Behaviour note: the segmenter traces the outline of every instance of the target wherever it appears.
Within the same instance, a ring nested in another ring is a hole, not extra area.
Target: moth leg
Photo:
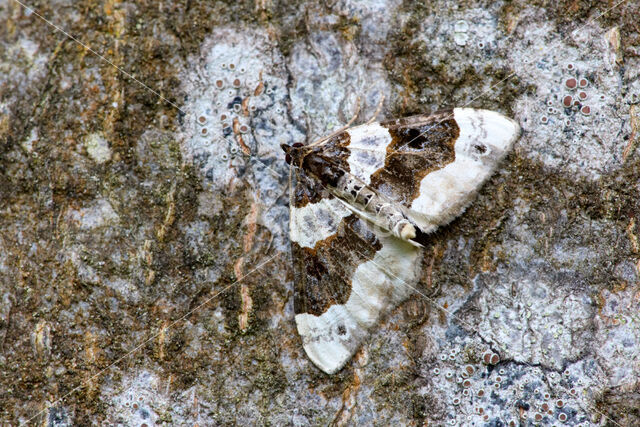
[[[295,190],[293,186],[293,167],[290,167],[289,170],[288,178],[289,196],[289,206],[294,206],[294,192]],[[290,216],[290,223],[291,221],[291,214]]]

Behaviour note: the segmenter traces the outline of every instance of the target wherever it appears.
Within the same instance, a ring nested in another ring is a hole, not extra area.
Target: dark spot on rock
[[[241,105],[242,103],[242,98],[238,96],[236,96],[227,106],[228,109],[233,109],[235,105]]]

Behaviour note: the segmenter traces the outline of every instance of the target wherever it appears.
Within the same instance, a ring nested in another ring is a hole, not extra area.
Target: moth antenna
[[[305,134],[305,146],[310,145],[309,142],[309,137],[311,129],[311,122],[309,118],[309,116],[306,110],[303,110],[302,114],[304,115],[305,124],[306,124],[307,131]]]
[[[364,124],[368,125],[372,123],[376,120],[376,118],[381,111],[383,106],[383,103],[385,99],[385,95],[381,95],[381,98],[372,117]]]

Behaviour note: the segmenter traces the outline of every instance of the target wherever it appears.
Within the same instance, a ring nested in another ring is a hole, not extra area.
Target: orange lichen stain
[[[145,277],[145,284],[146,286],[150,286],[154,282],[155,278],[155,271],[151,269],[149,269],[146,274]]]
[[[176,188],[175,182],[166,197],[167,204],[167,208],[164,220],[157,232],[157,236],[158,240],[162,242],[166,236],[168,230],[171,226],[175,219],[175,204],[174,199]]]
[[[511,35],[515,30],[520,20],[520,19],[519,15],[510,13],[507,17],[505,27],[507,34]],[[511,13],[514,10],[510,10]]]
[[[357,372],[354,372],[353,380],[351,384],[346,387],[342,394],[342,404],[340,408],[336,413],[331,424],[334,425],[347,425],[353,416],[354,410],[356,407],[356,399],[357,393],[361,384],[361,381]]]
[[[84,359],[89,367],[96,365],[100,349],[98,344],[96,335],[89,331],[84,334]],[[93,369],[89,368],[85,375],[85,379],[83,382],[86,386],[87,394],[90,396],[95,395],[98,391],[98,382],[92,381],[93,377],[92,373]]]
[[[47,359],[49,356],[51,348],[51,328],[49,324],[45,321],[41,320],[36,326],[34,331],[32,335],[32,342],[34,350],[37,356],[42,359]]]
[[[623,163],[626,162],[631,153],[635,150],[638,140],[640,137],[638,134],[640,130],[640,113],[637,104],[633,104],[630,108],[630,124],[632,132],[629,138],[629,141],[624,150],[622,155]]]
[[[239,145],[240,146],[242,151],[247,155],[250,155],[251,153],[250,148],[247,146],[242,137],[242,135],[238,134],[236,136],[236,140]]]
[[[441,323],[446,323],[447,312],[448,306],[448,302],[445,301],[442,307],[442,309],[438,310],[438,316]]]
[[[257,221],[259,214],[259,204],[255,201],[251,204],[249,212],[245,219],[247,231],[243,239],[243,251],[246,255],[253,248],[257,229]],[[249,315],[252,309],[252,299],[250,294],[248,285],[243,283],[240,288],[241,304],[241,312],[238,318],[239,326],[240,330],[244,332],[248,328],[249,320]],[[243,266],[245,259],[244,255],[238,259],[234,265],[234,271],[238,280],[241,280],[243,273]]]
[[[244,237],[243,242],[243,248],[246,253],[252,248],[257,228],[257,221],[259,214],[259,204],[254,201],[251,205],[249,213],[246,218],[247,228],[247,232]]]
[[[259,74],[259,82],[254,91],[254,96],[258,96],[262,94],[264,91],[264,86],[265,88],[262,78],[262,71],[260,71]]]
[[[252,299],[249,292],[249,288],[247,284],[242,284],[240,290],[242,307],[242,311],[239,317],[239,327],[242,332],[246,331],[248,327],[249,321],[249,314],[252,308]]]
[[[638,241],[638,238],[635,232],[636,230],[636,222],[635,218],[631,218],[631,219],[626,229],[627,235],[631,243],[631,246],[632,252],[636,254],[640,252],[640,245]]]
[[[597,295],[597,302],[598,312],[600,316],[602,315],[602,311],[606,303],[606,299],[604,295],[605,289],[602,289]]]
[[[489,272],[494,271],[496,267],[495,266],[492,261],[491,249],[487,244],[483,249],[481,255],[481,259],[480,270],[483,272]]]
[[[249,115],[249,110],[248,106],[250,98],[248,97],[246,98],[244,98],[241,105],[243,113],[244,116],[248,117]]]
[[[99,351],[99,347],[97,345],[97,339],[95,335],[91,332],[87,331],[84,336],[85,350],[85,359],[89,364],[93,364],[97,360],[97,356]]]
[[[258,96],[262,94],[264,90],[264,83],[261,81],[260,81],[254,90],[254,96]]]
[[[236,134],[236,135],[240,133],[240,129],[239,131],[240,125],[239,120],[236,116],[233,120],[233,124],[232,126],[234,134]]]
[[[156,344],[155,351],[155,355],[159,360],[163,360],[166,356],[165,350],[168,339],[167,330],[168,332],[169,325],[167,321],[165,321],[160,328],[157,335],[155,340]]]
[[[614,293],[618,293],[623,291],[626,290],[626,289],[628,285],[625,281],[621,281],[616,283],[615,283],[613,288],[612,291]]]
[[[152,254],[151,247],[152,241],[148,239],[146,239],[143,244],[142,250],[140,256],[141,254],[142,259],[146,262],[147,266],[151,265],[153,261],[153,252]]]

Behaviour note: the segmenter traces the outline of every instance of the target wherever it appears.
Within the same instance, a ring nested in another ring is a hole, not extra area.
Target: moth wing
[[[471,202],[479,189],[509,151],[520,133],[520,127],[516,122],[496,112],[470,108],[456,108],[429,116],[421,115],[369,125],[359,126],[348,130],[350,137],[348,162],[351,174],[381,195],[403,207],[406,215],[425,234],[449,222],[462,213]]]
[[[336,373],[352,357],[368,334],[369,329],[386,313],[407,297],[419,277],[420,259],[419,249],[401,240],[376,230],[366,221],[354,214],[340,200],[325,193],[319,197],[312,188],[313,182],[301,175],[296,186],[295,196],[291,210],[291,240],[295,282],[294,307],[296,324],[306,353],[314,364],[328,374]]]
[[[426,175],[420,182],[419,191],[410,206],[410,217],[420,228],[423,232],[430,232],[440,226],[448,223],[461,214],[472,201],[483,184],[494,172],[501,161],[507,154],[520,134],[520,127],[516,122],[494,111],[465,108],[455,108],[453,112],[460,133],[455,141],[455,160],[441,168]]]

